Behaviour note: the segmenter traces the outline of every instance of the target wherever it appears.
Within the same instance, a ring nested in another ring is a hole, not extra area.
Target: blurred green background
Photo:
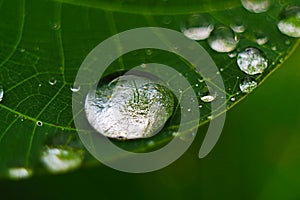
[[[198,135],[195,141],[188,151],[181,158],[171,165],[161,170],[145,174],[130,174],[119,172],[104,166],[81,170],[61,175],[34,177],[30,179],[21,181],[4,181],[0,182],[1,199],[50,199],[114,199],[118,197],[124,199],[239,199],[282,199],[287,200],[300,199],[300,105],[300,49],[299,47],[286,63],[281,67],[263,84],[238,105],[228,112],[225,127],[219,142],[211,153],[205,158],[201,160],[197,157],[203,135]]]

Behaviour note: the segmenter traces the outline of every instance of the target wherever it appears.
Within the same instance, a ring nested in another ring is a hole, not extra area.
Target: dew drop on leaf
[[[132,75],[128,75],[126,76],[120,76],[109,83],[98,87],[96,91],[90,91],[86,98],[85,109],[87,118],[92,127],[100,133],[107,137],[121,139],[134,139],[151,137],[161,128],[172,114],[174,106],[174,97],[171,91],[164,86],[144,77]]]
[[[55,85],[57,81],[56,80],[53,76],[52,79],[51,77],[49,81],[48,81],[50,85]]]
[[[0,102],[1,102],[4,96],[4,90],[2,85],[0,85]]]
[[[251,48],[247,48],[243,51],[238,54],[237,59],[237,63],[240,69],[244,72],[250,75],[253,75],[262,73],[268,66],[268,62],[267,60],[261,51],[258,49],[250,47]]]
[[[237,21],[229,26],[231,27],[231,28],[234,32],[239,33],[243,33],[246,29],[246,28],[242,22],[241,21]]]
[[[38,121],[37,120],[36,125],[41,127],[42,125],[43,127],[43,122],[42,121]]]
[[[201,101],[205,102],[206,103],[211,102],[215,100],[217,96],[217,94],[214,90],[213,92],[212,89],[207,87],[206,85],[205,87],[204,87],[201,89],[199,94],[200,96]]]
[[[78,85],[75,85],[71,86],[70,90],[73,92],[76,92],[80,91],[80,86]]]
[[[208,39],[208,42],[211,48],[216,51],[221,53],[228,52],[235,50],[238,44],[238,39],[236,35],[230,28],[226,27],[218,27],[213,31],[211,35]]]
[[[61,147],[51,147],[47,146],[42,150],[41,157],[41,161],[44,165],[47,170],[52,173],[59,173],[64,172],[75,169],[81,166],[83,159],[83,154],[81,150],[76,150],[69,147],[65,148]]]
[[[8,171],[8,177],[11,179],[17,180],[22,179],[28,178],[32,176],[32,174],[33,174],[31,169],[26,168],[22,167],[12,167],[14,168],[9,168]]]
[[[255,13],[262,13],[268,11],[269,8],[271,4],[271,1],[269,0],[241,0],[241,2],[244,8],[249,11]]]
[[[209,15],[203,14],[199,14],[195,15],[189,16],[183,24],[181,28],[181,30],[185,36],[193,40],[202,40],[207,39],[210,35],[213,29],[214,29],[214,25],[213,21]]]
[[[262,32],[257,32],[255,35],[255,40],[257,44],[262,45],[266,44],[267,43],[269,39],[268,39],[267,35],[266,35]]]
[[[277,24],[278,28],[281,32],[282,33],[288,36],[297,38],[300,37],[300,7],[296,6],[291,6],[293,7],[287,7],[281,14],[279,23]]]
[[[239,86],[240,90],[244,93],[249,93],[254,90],[257,86],[257,82],[252,78],[248,76],[244,78],[243,78],[240,83]]]

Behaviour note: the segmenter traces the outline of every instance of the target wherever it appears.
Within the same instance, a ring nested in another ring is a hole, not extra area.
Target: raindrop
[[[41,127],[42,125],[43,127],[43,122],[42,121],[38,121],[37,120],[36,125]]]
[[[174,98],[172,92],[165,87],[147,78],[133,75],[128,75],[116,78],[107,85],[99,86],[96,91],[90,91],[86,98],[85,107],[87,118],[90,123],[97,131],[105,136],[112,138],[133,139],[152,137],[165,123],[172,114],[174,105]]]
[[[234,32],[239,33],[243,33],[246,29],[246,28],[241,21],[236,21],[235,23],[230,25],[231,28]]]
[[[74,85],[69,89],[73,92],[77,92],[80,91],[80,86],[78,85]]]
[[[214,28],[214,24],[210,16],[205,14],[196,14],[198,15],[193,15],[188,18],[184,23],[181,28],[181,30],[185,36],[193,40],[202,40],[207,39],[210,35]]]
[[[73,149],[69,147],[65,148],[61,147],[50,147],[46,146],[42,151],[41,156],[41,161],[49,172],[55,173],[59,173],[64,172],[75,169],[81,166],[83,159],[83,153],[81,150]]]
[[[229,52],[228,55],[230,58],[235,58],[237,56],[237,52],[235,51],[231,51],[233,52]]]
[[[241,2],[244,8],[249,11],[255,13],[261,13],[266,12],[269,8],[271,4],[270,0],[241,0]]]
[[[57,81],[56,80],[53,76],[51,79],[50,77],[49,84],[51,85],[55,85]]]
[[[261,51],[255,48],[246,48],[245,50],[239,53],[237,59],[237,63],[240,69],[244,72],[250,75],[253,75],[262,73],[268,66],[268,62],[267,60]]]
[[[300,37],[300,7],[296,6],[291,6],[293,7],[288,7],[281,13],[280,17],[281,19],[277,25],[279,30],[284,34],[288,36],[297,38]]]
[[[211,102],[215,100],[217,96],[217,93],[207,86],[206,86],[202,88],[199,94],[200,96],[200,98],[202,101],[208,103],[206,102]]]
[[[60,28],[60,24],[59,23],[55,23],[52,25],[52,29],[55,30],[59,30]]]
[[[252,78],[247,76],[248,77],[243,78],[240,83],[239,86],[240,90],[244,93],[249,93],[254,90],[257,86],[257,82]]]
[[[266,44],[268,41],[268,37],[262,32],[257,32],[255,35],[255,39],[257,44],[262,45]]]
[[[33,173],[32,174],[32,170],[27,168],[21,167],[16,167],[12,168],[9,168],[8,170],[8,174],[9,178],[16,180],[21,179],[23,179],[31,177]]]
[[[1,102],[4,96],[4,90],[2,85],[0,85],[0,102]]]
[[[208,42],[211,48],[216,51],[219,52],[230,52],[236,49],[238,43],[238,39],[234,32],[229,28],[227,27],[218,27],[218,28],[214,30],[208,40]]]

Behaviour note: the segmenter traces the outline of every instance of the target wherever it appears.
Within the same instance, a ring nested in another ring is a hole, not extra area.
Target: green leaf
[[[52,148],[61,150],[51,159],[58,159],[62,162],[68,162],[75,158],[78,162],[72,165],[69,170],[79,167],[82,162],[84,166],[98,162],[84,149],[79,139],[73,122],[72,109],[72,93],[71,88],[78,70],[84,59],[93,48],[104,40],[117,33],[139,27],[162,27],[180,31],[181,24],[190,14],[207,13],[212,17],[216,25],[231,26],[238,17],[244,24],[247,31],[238,34],[240,40],[238,45],[237,52],[243,51],[247,47],[256,47],[264,53],[270,65],[261,75],[252,76],[259,85],[286,60],[300,42],[296,39],[282,34],[277,27],[280,13],[286,5],[296,4],[297,0],[285,1],[284,5],[279,2],[273,2],[268,12],[257,14],[247,11],[238,0],[226,0],[217,2],[211,0],[171,1],[145,0],[141,1],[119,0],[55,0],[50,1],[30,0],[21,0],[7,1],[1,0],[0,5],[0,48],[0,84],[3,88],[4,95],[0,105],[0,176],[7,177],[10,173],[11,178],[25,177],[34,174],[45,173],[49,167],[46,162],[41,159],[45,152]],[[120,73],[142,63],[155,62],[167,65],[179,70],[186,69],[181,72],[190,82],[197,93],[204,84],[197,80],[202,78],[186,63],[176,55],[152,49],[150,56],[145,49],[126,54],[112,64],[106,74]],[[226,99],[228,110],[248,95],[241,93],[239,87],[240,80],[247,75],[238,68],[235,58],[230,58],[227,53],[218,53],[211,49],[206,41],[199,42],[211,56],[220,70],[226,89]],[[173,137],[173,133],[177,128],[179,113],[175,114],[161,133],[149,139],[129,141],[113,141],[118,145],[130,151],[143,152],[157,149],[169,142]],[[202,104],[200,126],[207,123],[211,114],[210,105],[202,102],[199,97],[198,101]],[[267,36],[269,41],[263,45],[257,45],[255,37],[261,30]],[[22,169],[28,169],[27,175]]]

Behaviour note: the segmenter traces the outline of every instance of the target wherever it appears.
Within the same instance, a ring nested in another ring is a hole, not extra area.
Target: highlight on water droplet
[[[257,86],[257,82],[252,78],[248,76],[244,77],[241,81],[239,85],[240,90],[244,93],[249,93],[253,91]]]
[[[47,82],[51,85],[55,85],[57,81],[54,77],[51,77],[49,81]]]
[[[80,167],[83,161],[83,151],[81,150],[75,149],[68,147],[51,147],[47,146],[43,148],[41,155],[41,161],[47,170],[52,173],[60,173],[69,171]]]
[[[210,35],[214,28],[214,23],[212,19],[209,15],[205,14],[197,14],[188,17],[181,27],[181,30],[184,35],[189,38],[193,40],[202,40],[207,39]]]
[[[217,96],[217,93],[207,86],[204,86],[200,91],[199,93],[201,101],[205,102],[206,103],[211,102],[215,100]]]
[[[230,28],[226,27],[218,27],[213,31],[211,35],[208,39],[208,42],[211,48],[216,51],[221,53],[230,52],[236,49],[236,48],[238,44],[238,40],[237,36]]]
[[[23,179],[31,177],[33,173],[32,170],[24,167],[12,167],[14,168],[9,168],[8,171],[8,177],[11,179],[16,180]]]
[[[244,72],[250,75],[253,75],[262,73],[268,66],[268,61],[260,50],[255,48],[250,47],[248,48],[238,54],[237,59],[237,63],[240,69]]]
[[[271,5],[271,1],[269,0],[241,0],[241,2],[244,8],[249,11],[255,13],[262,13],[268,11]]]
[[[278,24],[277,23],[278,28],[281,32],[282,33],[288,36],[297,38],[300,37],[300,7],[298,6],[291,6],[289,7],[288,7],[282,12],[280,16],[280,20]]]
[[[59,23],[53,23],[52,25],[52,29],[55,30],[59,30],[61,26],[60,25]]]
[[[174,97],[171,91],[163,85],[157,83],[152,80],[145,77],[133,75],[127,75],[125,76],[121,76],[115,79],[108,84],[103,84],[97,87],[97,91],[90,91],[86,98],[85,109],[87,118],[92,127],[100,133],[107,137],[119,139],[135,139],[151,137],[161,129],[172,114],[174,106]]]
[[[4,96],[4,90],[2,85],[0,85],[0,102],[1,102]]]
[[[42,125],[43,127],[43,122],[42,121],[38,121],[37,120],[36,125],[41,127]]]
[[[80,91],[80,86],[78,85],[75,85],[71,86],[70,90],[73,92],[76,92]]]

